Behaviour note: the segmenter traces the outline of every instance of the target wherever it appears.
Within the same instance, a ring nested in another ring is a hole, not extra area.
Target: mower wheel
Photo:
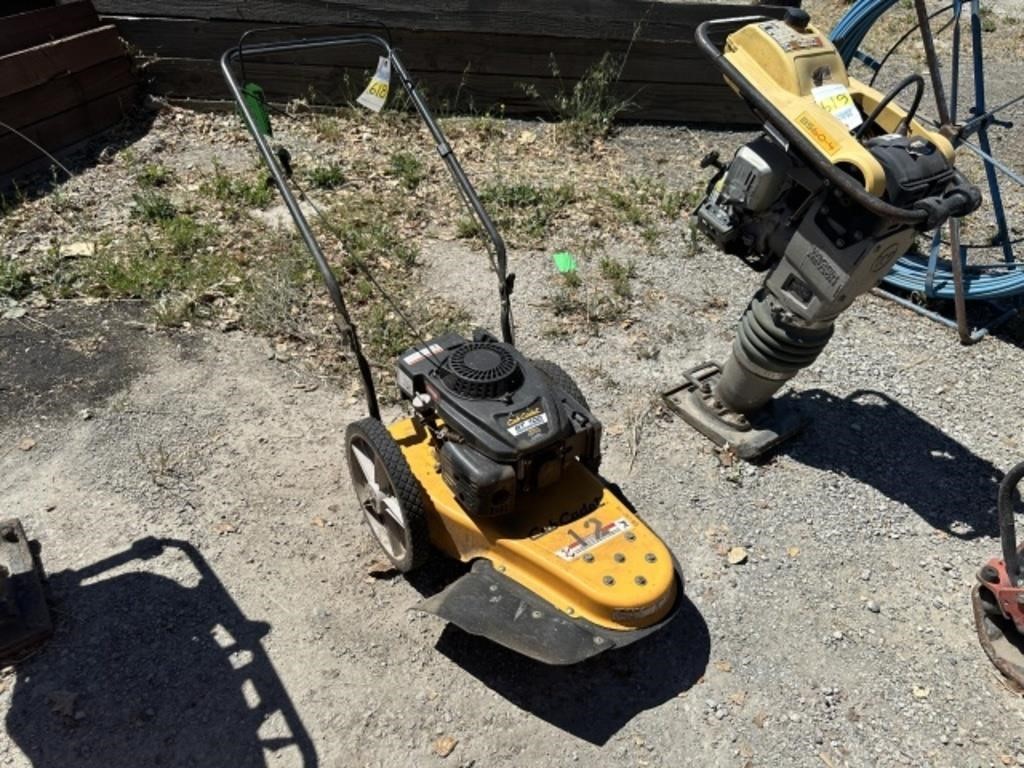
[[[550,361],[535,358],[531,363],[550,383],[575,399],[589,411],[590,407],[585,397],[573,378],[557,364]],[[601,458],[599,454],[596,458],[582,460],[581,463],[596,475],[599,471]]]
[[[374,536],[395,568],[405,574],[424,564],[430,556],[430,544],[422,488],[390,433],[378,419],[365,418],[350,424],[346,431],[346,453],[352,482],[366,520]]]
[[[572,397],[589,410],[589,404],[571,375],[555,363],[540,359],[534,359],[529,362],[552,384]]]

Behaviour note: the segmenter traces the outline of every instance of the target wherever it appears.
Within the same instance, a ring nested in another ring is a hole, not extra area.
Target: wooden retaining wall
[[[693,38],[696,25],[705,19],[752,15],[782,16],[783,7],[673,2],[662,0],[340,0],[94,0],[98,11],[140,55],[148,90],[167,97],[205,102],[224,100],[228,95],[218,68],[218,57],[248,29],[267,29],[274,24],[353,25],[353,31],[381,31],[385,24],[410,70],[419,77],[433,103],[453,112],[532,114],[548,112],[557,94],[566,91],[607,52],[627,58],[615,91],[618,98],[634,104],[626,116],[632,119],[726,124],[749,123],[753,117],[696,49]],[[246,77],[260,84],[272,100],[286,100],[311,94],[323,103],[342,103],[359,93],[377,59],[369,50],[337,49],[331,53],[313,52],[283,60],[250,59]]]
[[[76,2],[71,4],[0,17],[0,119],[54,154],[80,142],[121,121],[137,95],[137,78],[115,27],[101,22],[89,2]],[[49,165],[50,161],[21,137],[0,125],[0,187],[5,187],[11,180]]]

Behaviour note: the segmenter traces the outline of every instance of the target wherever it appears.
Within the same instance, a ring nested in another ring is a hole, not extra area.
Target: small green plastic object
[[[577,268],[577,263],[573,254],[567,251],[562,251],[553,254],[552,258],[557,270],[562,274],[575,272]]]
[[[243,88],[243,100],[255,123],[258,130],[265,136],[272,136],[272,130],[264,92],[260,86],[254,83],[247,83]]]

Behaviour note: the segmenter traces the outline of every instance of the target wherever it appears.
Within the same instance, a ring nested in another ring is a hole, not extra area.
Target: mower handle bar
[[[698,46],[711,60],[724,76],[736,86],[741,96],[787,140],[798,149],[805,160],[832,185],[874,215],[904,224],[916,226],[925,223],[929,216],[928,212],[919,209],[897,207],[870,194],[852,177],[827,160],[820,152],[773,104],[760,94],[738,68],[730,62],[709,38],[709,32],[720,28],[773,20],[768,17],[753,15],[705,21],[698,26],[695,35]]]
[[[357,332],[345,305],[341,289],[297,200],[294,195],[267,139],[258,128],[243,96],[242,89],[234,74],[233,64],[244,55],[275,54],[340,46],[363,45],[379,48],[387,57],[403,88],[434,139],[437,151],[450,173],[463,200],[485,232],[493,252],[499,283],[502,337],[506,343],[514,344],[514,330],[510,300],[515,276],[508,274],[505,244],[437,122],[427,106],[393,47],[378,35],[366,33],[262,43],[235,47],[225,51],[221,57],[221,69],[234,99],[308,250],[312,254],[332,301],[340,315],[339,328],[356,358],[370,415],[379,419],[379,408],[369,364],[362,351]]]

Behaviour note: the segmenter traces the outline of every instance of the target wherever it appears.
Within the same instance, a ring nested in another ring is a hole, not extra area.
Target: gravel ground
[[[759,280],[736,260],[690,239],[684,224],[675,224],[646,256],[632,239],[605,243],[606,254],[634,262],[631,296],[612,322],[555,315],[552,303],[563,286],[546,250],[512,249],[520,346],[530,355],[555,359],[576,377],[605,427],[603,474],[620,486],[680,560],[692,604],[671,627],[641,643],[567,669],[543,667],[407,609],[452,579],[454,568],[438,562],[408,581],[387,570],[355,507],[341,449],[344,426],[364,413],[356,385],[289,346],[217,323],[158,330],[139,302],[48,301],[0,322],[0,502],[42,545],[58,625],[54,640],[0,677],[1,764],[37,768],[168,766],[567,766],[1024,766],[1021,698],[1006,688],[977,645],[968,601],[976,569],[996,552],[994,502],[999,473],[1024,457],[1018,407],[1022,366],[1020,324],[971,347],[960,347],[951,331],[873,296],[862,297],[839,321],[833,342],[785,394],[811,418],[808,429],[762,464],[733,463],[658,404],[657,394],[678,383],[685,367],[727,355],[734,323]],[[488,328],[497,325],[492,278],[470,242],[437,235],[428,221],[420,250],[419,283]],[[632,126],[605,148],[633,169],[688,191],[696,158],[711,145],[732,150],[742,136]],[[113,190],[114,166],[99,166],[79,181]],[[157,120],[147,146],[193,118]],[[735,546],[747,549],[746,562],[730,566],[726,553]],[[193,145],[186,156],[199,165],[209,158]],[[220,141],[213,119],[202,140]],[[597,269],[583,260],[584,280]]]

